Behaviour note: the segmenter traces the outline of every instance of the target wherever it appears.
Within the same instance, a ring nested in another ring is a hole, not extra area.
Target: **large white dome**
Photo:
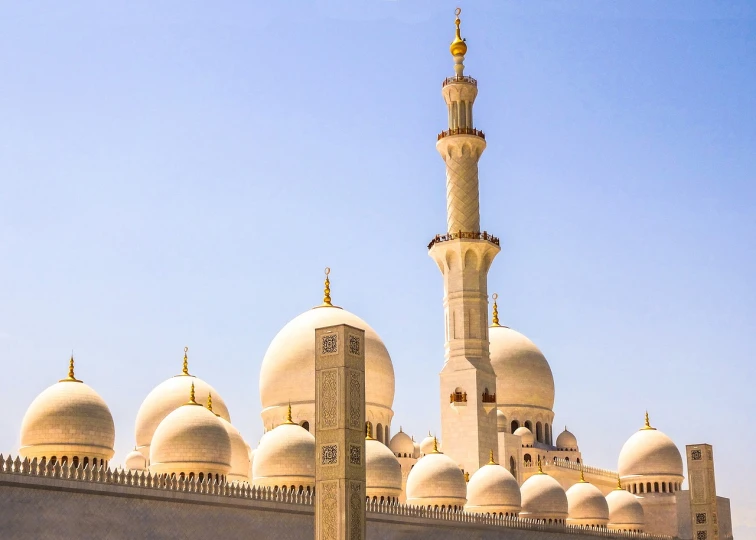
[[[623,480],[635,476],[669,476],[682,477],[683,469],[681,454],[672,440],[662,432],[650,426],[647,418],[646,425],[630,437],[621,450],[618,462],[618,471]]]
[[[540,472],[528,478],[521,486],[522,506],[520,517],[524,518],[554,520],[561,522],[568,517],[568,501],[564,490],[557,480],[547,474]]]
[[[222,420],[209,410],[195,402],[186,402],[164,418],[155,431],[150,448],[150,457],[149,470],[155,474],[170,474],[201,475],[216,475],[223,478],[231,471],[231,442]]]
[[[149,453],[149,447],[157,427],[167,415],[185,403],[192,383],[195,387],[196,400],[200,403],[205,403],[210,393],[212,394],[214,412],[230,423],[230,415],[224,400],[213,387],[198,377],[182,373],[167,380],[155,387],[144,400],[137,414],[135,425],[135,435],[137,447],[147,457]]]
[[[402,457],[413,458],[415,451],[415,445],[410,436],[401,430],[401,426],[399,431],[390,440],[389,447],[394,454],[398,457]]]
[[[409,472],[406,487],[407,504],[417,506],[428,507],[463,508],[466,502],[466,484],[463,473],[454,460],[439,452],[430,452],[420,459]]]
[[[402,478],[401,467],[398,460],[390,449],[381,442],[370,437],[365,440],[366,495],[371,501],[374,497],[378,500],[398,500],[402,491]]]
[[[510,472],[502,466],[492,462],[482,467],[472,475],[467,485],[467,503],[464,509],[469,512],[499,515],[517,516],[521,509],[521,495],[519,486],[516,480]]]
[[[388,351],[377,333],[361,318],[343,309],[327,306],[314,308],[303,313],[285,325],[273,339],[263,359],[259,382],[260,396],[263,409],[262,416],[265,426],[269,428],[278,424],[288,403],[292,404],[297,420],[307,420],[314,431],[315,367],[315,328],[345,324],[365,330],[365,364],[366,420],[370,421],[377,427],[378,423],[388,425],[393,415],[392,409],[395,387],[394,370]]]
[[[253,485],[269,487],[278,487],[313,488],[315,484],[315,438],[310,432],[298,425],[287,421],[265,434],[254,454],[253,465]]]
[[[609,514],[609,523],[608,528],[615,530],[622,530],[638,532],[642,531],[645,524],[645,518],[643,508],[637,497],[624,489],[618,487],[606,496]]]
[[[606,499],[597,487],[588,482],[580,481],[569,488],[566,493],[568,504],[568,515],[567,524],[582,526],[593,526],[604,527],[608,524],[609,518],[609,511]]]
[[[489,330],[490,350],[490,360],[496,374],[497,404],[510,407],[525,406],[539,407],[552,410],[555,394],[553,375],[546,358],[534,343],[522,334],[505,326],[491,326]]]
[[[98,459],[105,463],[114,456],[115,427],[111,413],[105,401],[90,386],[73,378],[73,368],[71,364],[69,377],[47,388],[35,398],[27,410],[22,422],[20,455],[29,459],[46,457],[49,461],[53,456],[59,461],[65,458],[71,465],[76,457],[81,464],[86,457],[87,462],[93,459]]]

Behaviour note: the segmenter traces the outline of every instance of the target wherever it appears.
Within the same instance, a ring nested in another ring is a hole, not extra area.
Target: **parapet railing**
[[[586,473],[609,477],[616,480],[617,476],[617,472],[605,469],[590,466],[556,457],[551,460],[545,459],[541,459],[541,464],[544,469],[551,467],[564,468],[578,471],[582,470]],[[533,461],[528,462],[524,462],[524,467],[529,468],[533,468],[537,466],[537,462]]]
[[[428,245],[429,250],[437,243],[453,240],[461,238],[464,239],[480,239],[488,241],[494,245],[499,246],[500,242],[499,238],[487,233],[487,231],[479,232],[467,232],[460,231],[456,232],[451,232],[441,235],[436,235]]]
[[[137,488],[188,493],[308,506],[313,506],[315,499],[315,490],[300,491],[253,486],[246,482],[228,482],[221,480],[209,480],[184,479],[171,475],[149,473],[89,466],[70,467],[66,464],[16,458],[9,456],[5,458],[0,453],[0,478],[5,475],[40,477],[78,481],[84,483],[107,484]],[[635,532],[585,528],[577,526],[544,523],[540,520],[488,514],[477,514],[460,510],[423,507],[369,499],[366,503],[366,511],[375,514],[420,518],[539,531],[586,535],[599,537],[653,540],[671,540],[672,537]]]
[[[455,135],[459,135],[464,134],[477,136],[484,140],[485,140],[485,136],[484,132],[475,128],[461,127],[456,128],[451,128],[448,130],[443,131],[438,134],[437,139],[438,141],[445,137]]]
[[[458,83],[467,83],[477,87],[477,80],[472,77],[468,76],[455,76],[451,77],[447,77],[442,84],[442,88],[449,84]]]

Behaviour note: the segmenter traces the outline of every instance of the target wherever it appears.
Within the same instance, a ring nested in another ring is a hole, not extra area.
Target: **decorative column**
[[[699,444],[697,445],[686,445],[688,476],[690,491],[691,528],[693,540],[720,540],[719,529],[712,446],[708,444]]]
[[[442,93],[448,109],[448,130],[439,133],[436,146],[446,165],[447,217],[447,233],[434,237],[429,246],[429,252],[443,275],[445,323],[445,363],[441,373],[441,414],[443,451],[471,474],[488,462],[491,448],[498,455],[496,415],[496,377],[489,359],[487,273],[493,260],[500,250],[499,240],[480,228],[478,177],[478,161],[486,146],[484,134],[473,127],[473,106],[477,93],[477,80],[464,75],[464,58],[468,47],[460,35],[460,19],[456,17],[456,37],[449,48],[454,60],[455,76],[444,79]]]
[[[336,325],[315,330],[315,407],[316,431],[315,540],[364,540],[366,536],[365,508],[366,502],[365,436],[365,346],[364,331],[347,325]]]

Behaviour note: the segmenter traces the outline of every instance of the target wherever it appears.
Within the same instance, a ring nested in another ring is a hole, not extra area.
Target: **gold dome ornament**
[[[492,322],[492,326],[500,326],[499,321],[498,312],[498,308],[497,303],[498,295],[499,294],[495,293],[492,295],[493,301],[494,299],[493,305]]]
[[[656,428],[653,428],[650,424],[648,411],[646,411],[645,414],[645,425],[640,429],[643,430],[656,430]]]
[[[453,56],[464,56],[467,51],[467,46],[465,42],[465,39],[461,38],[460,31],[460,22],[459,16],[461,13],[461,9],[457,8],[455,11],[456,18],[455,20],[456,30],[456,34],[454,39],[450,45],[450,51]]]
[[[188,347],[185,346],[184,349],[183,366],[181,375],[189,376],[190,375],[188,369],[188,357],[187,355],[188,351]]]
[[[72,352],[69,362],[68,376],[65,378],[60,380],[59,382],[83,382],[75,378],[74,371],[74,358]]]

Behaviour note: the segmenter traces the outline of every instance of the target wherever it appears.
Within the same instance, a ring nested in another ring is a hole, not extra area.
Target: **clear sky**
[[[254,447],[262,434],[257,376],[267,345],[281,326],[322,299],[322,267],[331,266],[333,301],[366,319],[386,341],[397,377],[394,426],[419,436],[439,429],[438,373],[443,363],[442,281],[425,245],[445,227],[445,168],[433,145],[447,118],[439,86],[452,72],[453,1],[346,1],[182,2],[4,2],[0,8],[0,382],[4,413],[0,418],[0,452],[16,452],[23,411],[41,390],[64,376],[71,348],[77,353],[77,374],[107,400],[116,421],[116,463],[134,446],[133,424],[140,402],[154,386],[180,370],[183,346],[189,345],[191,370],[215,386],[230,408],[233,422]],[[588,464],[615,469],[619,450],[650,410],[652,423],[683,445],[704,442],[714,444],[718,492],[731,498],[737,538],[756,537],[753,411],[756,337],[756,6],[749,1],[497,1],[463,1],[463,35],[468,39],[467,73],[480,80],[475,124],[487,134],[488,147],[480,163],[482,227],[501,237],[502,249],[489,275],[489,292],[499,292],[501,322],[523,332],[542,347],[556,380],[555,426],[570,426]]]

